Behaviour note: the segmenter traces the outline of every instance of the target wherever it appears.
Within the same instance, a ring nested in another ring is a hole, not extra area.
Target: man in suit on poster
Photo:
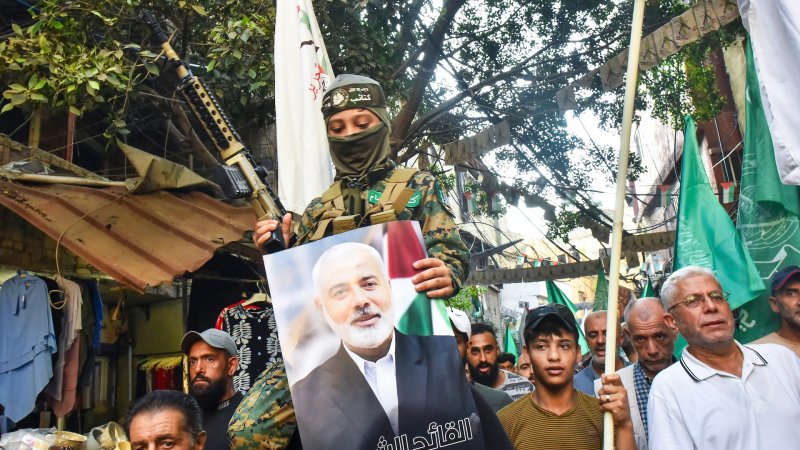
[[[483,444],[469,387],[466,382],[455,381],[449,374],[461,366],[452,336],[411,336],[400,333],[394,327],[391,286],[380,254],[368,244],[346,243],[331,247],[319,258],[311,274],[318,296],[314,301],[331,328],[342,341],[337,353],[291,386],[303,447],[318,449],[331,448],[342,449],[381,448],[381,443],[394,445],[405,440],[405,448],[414,448],[414,437],[431,441],[436,433],[430,433],[432,421],[444,428],[446,422],[455,422],[456,428],[448,435],[451,440],[463,440],[462,445],[455,448],[481,448]]]

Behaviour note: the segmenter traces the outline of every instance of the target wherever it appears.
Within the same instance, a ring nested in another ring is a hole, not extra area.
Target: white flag
[[[310,201],[321,194],[332,182],[333,174],[325,126],[320,108],[323,94],[334,77],[325,47],[313,10],[311,0],[279,0],[277,4],[274,54],[278,172],[278,194],[285,208],[296,213],[302,213]]]
[[[756,69],[758,75],[763,106],[771,134],[779,176],[784,184],[800,185],[800,128],[797,121],[797,101],[800,97],[800,15],[800,0],[738,0],[741,17],[750,34]]]

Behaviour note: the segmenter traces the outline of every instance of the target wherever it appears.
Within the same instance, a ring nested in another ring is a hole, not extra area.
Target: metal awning
[[[218,247],[240,240],[246,230],[251,230],[256,219],[250,207],[232,206],[199,192],[179,193],[158,192],[140,195],[131,194],[123,187],[97,188],[57,184],[49,185],[33,185],[0,180],[0,204],[20,216],[72,252],[121,283],[141,293],[146,288],[172,282],[175,277],[197,269],[210,259]]]

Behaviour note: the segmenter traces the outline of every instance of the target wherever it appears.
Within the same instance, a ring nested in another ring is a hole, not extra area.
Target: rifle
[[[254,159],[222,110],[213,94],[206,89],[202,80],[192,74],[188,67],[179,57],[169,43],[169,38],[152,12],[143,10],[140,15],[152,32],[154,38],[161,47],[167,59],[172,65],[180,80],[178,89],[217,150],[225,164],[215,167],[214,178],[228,198],[246,198],[254,209],[259,220],[276,219],[280,222],[286,211],[266,182],[265,170]],[[280,225],[263,247],[269,254],[282,250],[286,247]]]

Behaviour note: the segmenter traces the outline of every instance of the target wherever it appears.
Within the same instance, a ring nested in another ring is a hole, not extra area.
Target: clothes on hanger
[[[63,310],[61,331],[58,337],[58,359],[53,368],[53,377],[44,391],[56,417],[60,418],[65,416],[74,408],[77,390],[80,361],[80,341],[79,336],[82,329],[81,317],[82,311],[82,293],[79,285],[58,275],[54,279],[62,293]]]
[[[264,371],[269,364],[282,357],[273,307],[271,303],[265,302],[259,302],[248,307],[238,304],[223,310],[217,320],[218,328],[229,333],[237,345],[239,361],[239,366],[233,380],[235,389],[243,393],[248,391],[260,373]]]
[[[34,409],[36,398],[48,383],[53,374],[53,369],[51,355],[57,351],[57,347],[46,283],[37,276],[19,270],[17,275],[6,281],[0,288],[0,358],[0,401],[6,408],[5,414],[13,421],[18,422]]]

